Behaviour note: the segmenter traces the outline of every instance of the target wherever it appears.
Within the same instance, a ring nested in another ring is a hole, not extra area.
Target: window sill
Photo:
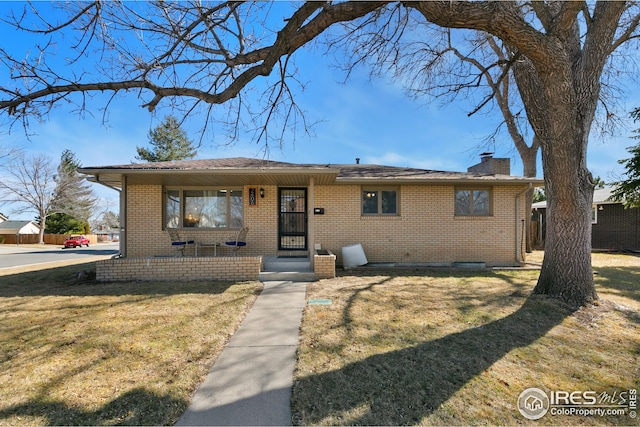
[[[401,220],[403,216],[399,215],[361,215],[361,220]]]

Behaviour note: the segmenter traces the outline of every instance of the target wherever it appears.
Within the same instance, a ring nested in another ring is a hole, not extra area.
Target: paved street
[[[71,249],[62,249],[62,245],[48,245],[44,246],[34,245],[26,245],[22,246],[12,245],[0,245],[0,269],[25,266],[62,261],[75,260],[86,258],[104,259],[113,256],[119,252],[119,243],[100,243],[86,247]]]

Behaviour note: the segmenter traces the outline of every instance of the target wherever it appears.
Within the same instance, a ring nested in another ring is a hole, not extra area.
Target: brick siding
[[[399,185],[399,216],[361,216],[361,185],[316,185],[314,191],[314,203],[308,207],[310,213],[316,207],[324,208],[324,215],[314,215],[314,242],[336,254],[336,264],[341,265],[341,247],[361,243],[369,262],[453,263],[457,261],[484,262],[490,265],[513,265],[516,261],[516,240],[523,250],[521,223],[527,215],[524,199],[520,199],[520,212],[515,216],[515,197],[525,189],[527,185],[493,185],[492,190],[492,215],[485,217],[462,217],[454,215],[454,185]],[[127,189],[127,257],[134,258],[175,255],[175,248],[171,247],[168,233],[163,228],[162,219],[163,199],[161,185],[129,185]],[[253,185],[265,189],[265,198],[258,197],[256,206],[248,206],[248,185],[244,195],[244,225],[248,227],[247,246],[240,249],[239,255],[247,257],[277,255],[278,225],[278,187],[274,185]],[[181,231],[183,239],[193,239],[200,242],[223,241],[233,233],[228,231],[187,229]],[[218,256],[229,255],[228,248],[218,247]],[[186,255],[194,255],[194,247],[189,247]]]
[[[515,197],[526,186],[495,186],[492,192],[492,215],[485,217],[462,217],[454,215],[454,186],[401,186],[399,195],[400,211],[398,216],[362,216],[360,198],[361,186],[317,186],[315,194],[315,206],[325,207],[325,214],[315,218],[316,228],[315,242],[337,254],[337,264],[342,265],[341,247],[361,243],[369,262],[449,263],[460,261],[472,261],[485,262],[490,265],[511,265],[515,263],[516,236]],[[526,215],[525,203],[521,200],[519,218],[524,220]]]

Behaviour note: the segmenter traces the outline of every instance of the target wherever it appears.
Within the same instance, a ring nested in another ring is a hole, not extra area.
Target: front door
[[[279,188],[279,226],[278,235],[279,239],[278,250],[307,250],[307,192],[306,188]]]

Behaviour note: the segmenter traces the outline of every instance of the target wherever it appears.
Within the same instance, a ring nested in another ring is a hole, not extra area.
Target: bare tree
[[[492,134],[487,135],[479,150],[484,151],[495,151],[496,140],[504,127],[523,163],[523,176],[537,177],[537,160],[540,144],[529,124],[513,75],[521,69],[516,66],[520,53],[487,33],[479,31],[471,33],[471,37],[463,39],[455,36],[449,28],[430,29],[426,24],[408,16],[406,27],[415,33],[433,33],[432,37],[412,39],[404,43],[391,37],[379,39],[379,32],[373,36],[371,31],[361,32],[361,27],[347,28],[346,34],[330,41],[329,45],[331,49],[345,42],[349,45],[345,52],[351,59],[343,66],[348,74],[357,63],[368,62],[373,75],[386,75],[391,73],[398,79],[405,82],[408,92],[416,99],[440,98],[444,104],[458,97],[469,97],[480,94],[480,100],[470,104],[469,117],[490,106],[496,106],[504,119]],[[534,188],[525,193],[526,205],[530,211],[533,200]],[[526,232],[526,244],[527,252],[531,251],[530,233]],[[521,85],[526,85],[530,81],[525,77],[521,77]],[[526,229],[530,230],[530,217],[526,218]],[[372,60],[370,55],[372,46],[376,52]],[[385,19],[383,28],[387,26],[389,21]],[[442,76],[455,76],[451,80]]]
[[[4,145],[6,146],[0,145],[0,165],[4,164],[3,163],[11,161],[20,151],[19,147]]]
[[[47,217],[53,212],[54,195],[56,184],[55,180],[56,168],[50,158],[44,155],[29,156],[21,153],[15,156],[11,163],[0,166],[4,176],[0,175],[0,199],[3,204],[14,204],[14,213],[35,212],[39,218],[39,243],[43,244]]]
[[[356,57],[375,56],[381,61],[396,61],[400,51],[381,49],[403,39],[446,34],[441,28],[479,31],[490,35],[510,50],[505,66],[512,70],[526,116],[541,149],[549,213],[543,266],[535,291],[561,298],[571,304],[586,304],[597,298],[591,267],[591,227],[590,218],[594,181],[586,166],[587,145],[602,90],[602,73],[618,58],[613,54],[624,44],[638,38],[639,11],[636,3],[600,1],[593,3],[579,1],[499,2],[308,2],[298,6],[287,16],[282,10],[292,4],[227,2],[210,5],[196,1],[133,3],[124,2],[60,3],[70,17],[64,22],[48,23],[34,6],[13,18],[14,27],[39,32],[51,43],[42,45],[40,54],[18,59],[0,50],[1,58],[17,85],[1,87],[0,108],[24,124],[31,117],[40,118],[61,101],[79,103],[81,110],[90,93],[132,91],[144,100],[143,107],[153,110],[161,103],[168,103],[186,113],[203,106],[209,120],[220,115],[212,114],[216,105],[225,104],[226,120],[233,135],[241,127],[253,127],[257,141],[283,136],[278,130],[301,121],[290,84],[296,83],[293,53],[343,22],[374,40],[362,52],[354,51]],[[95,74],[89,74],[73,60],[63,67],[48,64],[50,49],[62,34],[77,34],[77,58],[83,58],[90,52],[101,52]],[[427,60],[422,74],[454,80],[458,75],[437,76],[442,63],[430,49],[421,52]],[[418,17],[430,34],[407,31],[408,18]],[[254,89],[263,93],[256,105],[248,105],[245,95]],[[41,27],[33,29],[33,16],[41,20]],[[448,42],[440,36],[433,43]]]

